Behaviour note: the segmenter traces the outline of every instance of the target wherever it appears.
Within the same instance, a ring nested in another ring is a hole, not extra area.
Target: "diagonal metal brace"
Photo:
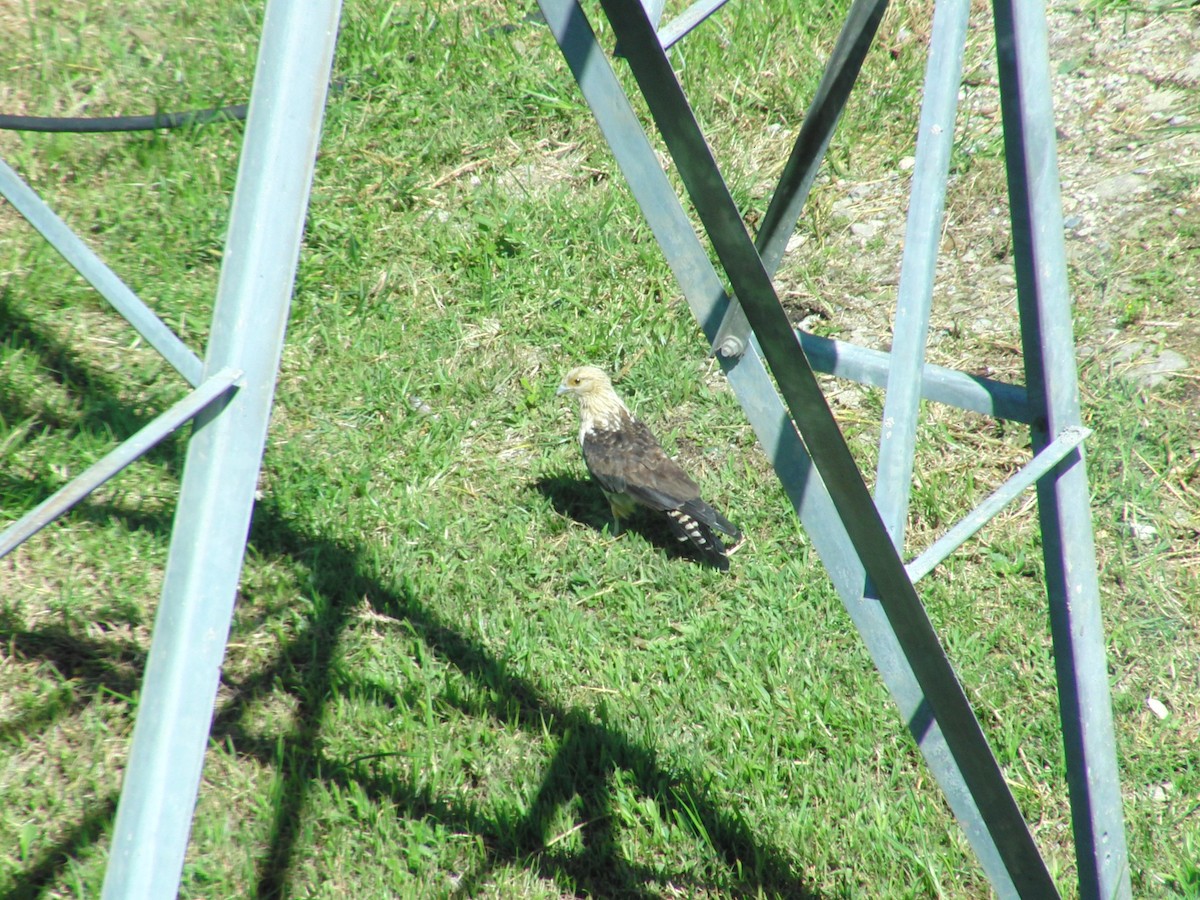
[[[839,119],[888,5],[886,0],[855,0],[825,68],[820,82],[804,118],[791,154],[784,167],[754,244],[770,277],[777,271]],[[745,351],[750,333],[750,326],[735,293],[714,341],[714,352],[726,358],[740,357]]]
[[[1080,445],[1093,432],[1082,425],[1068,428],[973,510],[906,566],[909,577],[914,584],[934,569],[946,558],[968,540],[1018,496],[1051,471]]]
[[[73,266],[193,387],[201,383],[203,365],[199,357],[178,338],[145,303],[134,294],[121,280],[50,208],[20,177],[7,163],[0,159],[0,191],[65,260]]]
[[[627,60],[719,258],[743,307],[791,414],[878,599],[945,736],[946,743],[974,799],[1019,895],[1032,897],[1058,897],[1058,892],[959,682],[909,578],[778,299],[769,276],[749,236],[650,22],[639,4],[625,0],[601,0],[606,15],[627,52]]]
[[[729,0],[698,0],[664,26],[658,30],[658,36],[664,51],[669,49],[724,5]]]
[[[36,533],[67,512],[91,493],[154,447],[179,427],[231,391],[242,374],[238,369],[224,368],[207,379],[196,388],[24,516],[0,533],[0,559]]]

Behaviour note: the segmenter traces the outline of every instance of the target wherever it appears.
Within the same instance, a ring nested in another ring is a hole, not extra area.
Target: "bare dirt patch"
[[[1200,263],[1200,17],[1190,11],[1138,12],[1122,6],[1099,14],[1070,3],[1055,3],[1049,11],[1064,220],[1082,354],[1101,353],[1117,371],[1153,388],[1167,381],[1200,377],[1200,327],[1193,304]],[[1002,132],[993,38],[978,10],[968,44],[953,173],[948,189],[943,251],[939,260],[929,350],[930,361],[959,368],[987,367],[988,374],[1020,379],[1019,337],[1001,148]],[[784,267],[780,288],[800,319],[823,307],[839,338],[884,348],[890,333],[910,181],[911,157],[894,170],[863,179],[856,171],[819,189],[830,206],[832,227],[824,240],[833,260],[817,284],[807,286]]]

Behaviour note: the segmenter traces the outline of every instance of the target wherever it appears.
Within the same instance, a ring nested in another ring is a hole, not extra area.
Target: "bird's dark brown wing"
[[[585,462],[591,474],[608,494],[625,496],[650,509],[666,513],[669,526],[679,540],[691,542],[709,563],[725,571],[729,566],[724,545],[715,532],[722,531],[736,541],[741,535],[737,528],[701,498],[698,486],[675,461],[668,456],[647,426],[631,417],[623,416],[620,427],[609,430],[594,430],[586,435],[583,444]]]
[[[625,493],[637,502],[654,510],[676,509],[691,501],[700,501],[699,488],[677,463],[668,457],[648,427],[631,417],[623,417],[620,428],[609,430],[595,430],[586,436],[583,443],[583,455],[589,471],[605,490],[611,493]]]
[[[678,464],[667,455],[648,427],[632,417],[623,417],[621,428],[611,430],[595,430],[584,439],[583,450],[586,465],[593,476],[607,492],[625,495],[654,511],[680,510],[695,519],[736,539],[740,538],[740,532],[733,524],[702,499],[697,485]]]

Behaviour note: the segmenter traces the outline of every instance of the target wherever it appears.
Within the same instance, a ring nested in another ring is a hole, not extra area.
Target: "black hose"
[[[219,108],[175,113],[158,113],[151,115],[99,117],[41,117],[8,115],[0,114],[0,130],[66,133],[98,133],[139,131],[176,128],[224,121],[245,120],[248,108],[246,103]]]

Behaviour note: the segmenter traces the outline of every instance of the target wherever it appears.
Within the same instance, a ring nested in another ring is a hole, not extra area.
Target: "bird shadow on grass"
[[[533,482],[533,487],[543,495],[557,513],[598,532],[613,534],[614,520],[607,502],[598,486],[590,480],[568,475],[543,475]],[[678,540],[666,524],[665,517],[639,509],[633,516],[622,521],[621,532],[635,534],[671,559],[683,559],[706,568],[718,568],[710,560],[690,551],[688,545]]]

